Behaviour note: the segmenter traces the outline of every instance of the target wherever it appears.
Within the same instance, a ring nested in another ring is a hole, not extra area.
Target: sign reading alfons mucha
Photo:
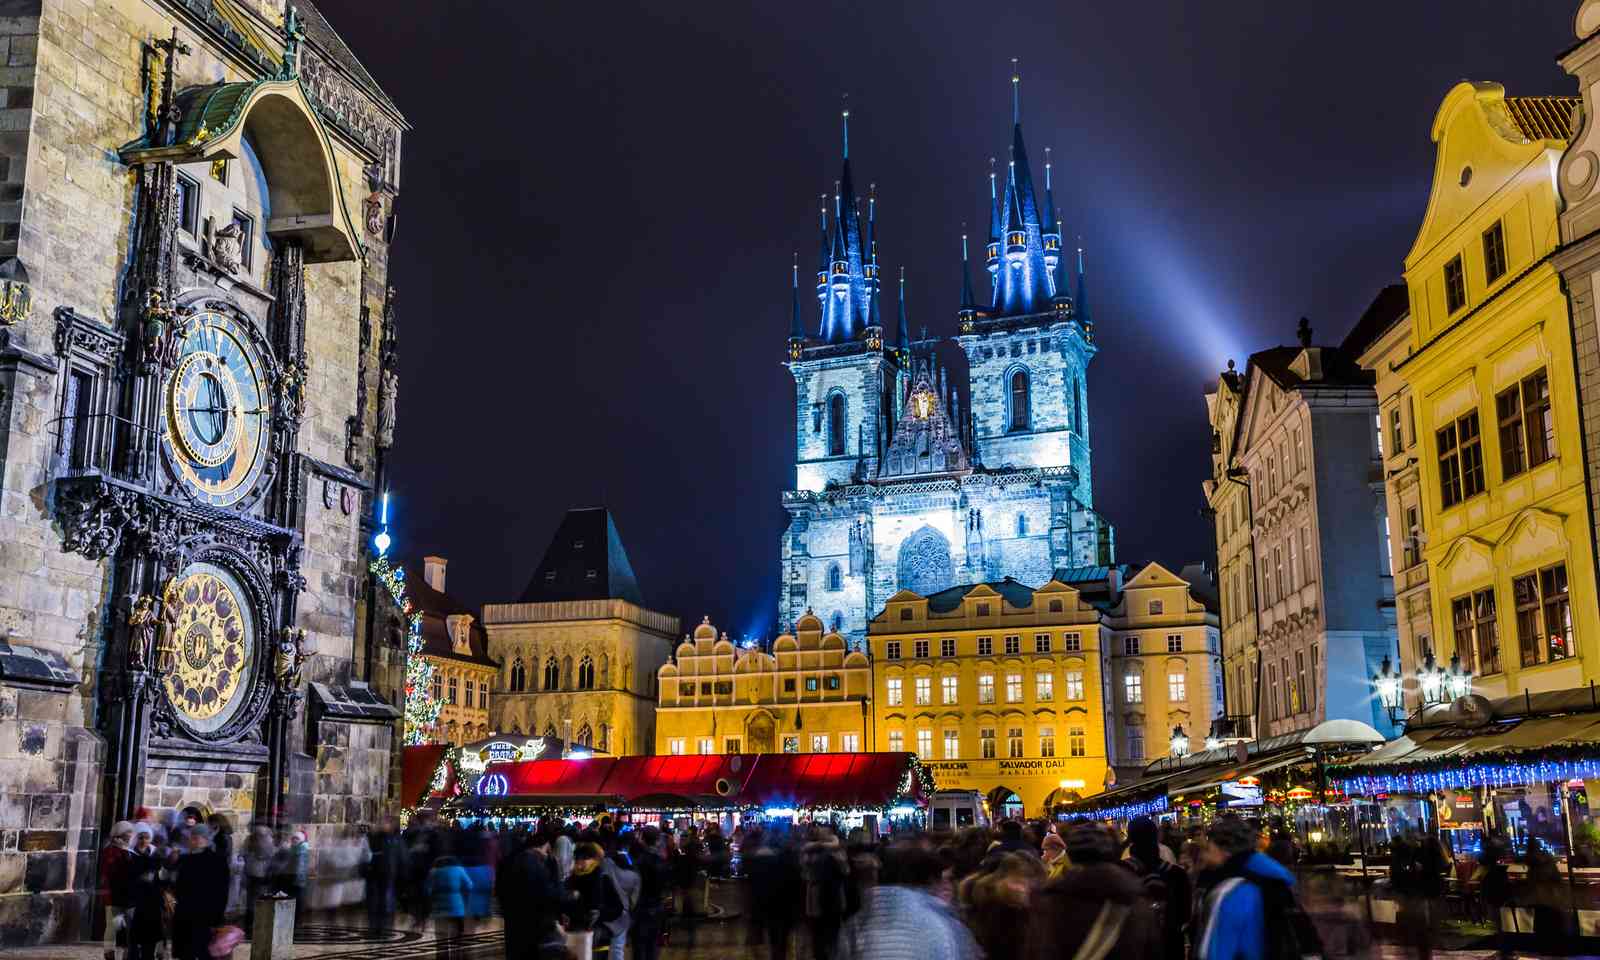
[[[266,443],[271,411],[262,349],[255,340],[253,325],[220,310],[204,309],[178,322],[176,358],[163,386],[162,438],[169,460],[183,489],[192,498],[215,507],[234,506],[251,493],[267,461]]]
[[[165,600],[168,627],[157,664],[163,691],[180,723],[203,736],[221,730],[232,720],[246,699],[255,676],[258,643],[256,626],[245,587],[231,572],[211,562],[193,562],[168,588]]]

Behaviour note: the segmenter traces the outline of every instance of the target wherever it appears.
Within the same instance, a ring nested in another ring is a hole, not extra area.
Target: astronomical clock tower
[[[313,5],[270,0],[105,0],[86,13],[103,45],[83,47],[92,25],[71,23],[80,8],[50,0],[23,1],[2,22],[13,65],[7,104],[31,104],[0,138],[4,195],[20,202],[0,205],[0,682],[0,832],[19,839],[0,854],[0,945],[96,937],[94,857],[106,827],[145,808],[158,820],[221,812],[241,830],[256,820],[307,829],[313,843],[400,806],[394,770],[404,649],[372,601],[371,519],[395,428],[397,322],[387,270],[405,119]],[[33,62],[57,67],[35,86]]]

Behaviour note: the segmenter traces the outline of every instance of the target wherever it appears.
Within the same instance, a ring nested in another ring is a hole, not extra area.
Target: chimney
[[[424,581],[434,590],[441,593],[445,592],[447,559],[437,556],[426,556],[424,560]]]

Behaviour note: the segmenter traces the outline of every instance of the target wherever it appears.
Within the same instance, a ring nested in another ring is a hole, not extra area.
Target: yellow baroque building
[[[914,751],[931,766],[940,789],[974,789],[989,798],[994,815],[1044,812],[1056,801],[1100,791],[1105,785],[1108,769],[1107,697],[1110,630],[1102,625],[1102,611],[1067,584],[1054,580],[1035,590],[1010,580],[954,588],[926,597],[904,589],[887,600],[886,608],[867,625],[874,670],[875,747],[882,751]]]
[[[770,653],[737,647],[706,619],[677,649],[673,660],[657,671],[659,695],[655,724],[655,754],[860,752],[870,743],[871,669],[865,654],[847,651],[844,636],[824,632],[822,620],[809,612],[797,622],[795,632],[777,637]]]
[[[1556,169],[1572,132],[1576,99],[1507,97],[1499,84],[1462,82],[1447,93],[1431,131],[1437,150],[1430,201],[1404,269],[1413,319],[1408,355],[1391,363],[1409,386],[1415,407],[1422,513],[1420,537],[1428,566],[1437,657],[1445,661],[1454,653],[1476,674],[1475,690],[1490,697],[1575,687],[1597,675],[1595,563],[1585,495],[1584,466],[1568,305],[1552,258],[1559,246]]]

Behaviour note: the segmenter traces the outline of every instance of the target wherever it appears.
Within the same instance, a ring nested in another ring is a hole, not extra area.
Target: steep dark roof
[[[999,593],[1010,606],[1016,609],[1029,609],[1033,603],[1034,590],[1024,584],[1009,578],[996,582],[987,582],[987,586]],[[975,588],[976,584],[966,584],[951,587],[927,596],[930,612],[946,613],[959,608],[965,595]]]
[[[487,636],[475,611],[446,593],[433,589],[426,581],[421,568],[412,564],[406,564],[406,590],[414,606],[422,615],[421,629],[424,655],[487,665],[497,665],[487,654]],[[474,617],[469,630],[469,655],[457,653],[448,629],[447,617],[455,614],[468,614]]]
[[[1214,574],[1209,565],[1203,561],[1194,561],[1185,565],[1179,573],[1180,578],[1189,584],[1191,595],[1200,601],[1208,612],[1220,613],[1219,586]]]
[[[640,606],[644,603],[633,571],[609,511],[603,507],[569,509],[554,535],[519,602],[532,603],[606,599],[622,599]]]
[[[1339,349],[1352,357],[1358,357],[1386,331],[1409,312],[1409,300],[1408,289],[1405,284],[1391,284],[1382,289],[1341,343]]]
[[[379,102],[398,114],[399,109],[357,58],[329,23],[324,15],[308,0],[296,0],[295,7],[306,36],[311,42],[341,67],[365,90]]]
[[[1321,347],[1321,376],[1314,381],[1303,380],[1290,366],[1304,348],[1297,346],[1279,346],[1250,355],[1248,366],[1259,368],[1264,375],[1286,390],[1293,390],[1305,386],[1371,386],[1375,384],[1375,372],[1361,368],[1353,356],[1336,347]]]

